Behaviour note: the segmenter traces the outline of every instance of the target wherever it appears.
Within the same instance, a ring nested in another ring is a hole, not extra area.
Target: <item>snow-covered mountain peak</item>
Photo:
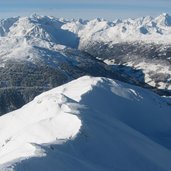
[[[155,18],[155,20],[158,25],[165,26],[171,26],[171,16],[169,14],[165,13],[164,13],[159,16]]]
[[[79,19],[80,20],[72,20],[58,19],[54,17],[44,16],[40,16],[36,14],[31,15],[33,16],[27,17],[22,17],[11,20],[10,18],[6,25],[4,21],[1,21],[0,28],[0,36],[13,37],[11,36],[24,37],[34,39],[36,38],[50,42],[66,45],[69,44],[71,48],[71,43],[66,42],[65,33],[68,31],[71,37],[72,43],[73,44],[77,42],[72,42],[79,40],[76,38],[77,36],[80,40],[79,44],[86,43],[84,42],[90,43],[91,41],[104,42],[111,42],[115,43],[120,42],[134,42],[136,41],[154,43],[158,42],[163,43],[169,43],[171,31],[170,27],[171,23],[171,17],[167,14],[162,14],[155,18],[149,16],[141,18],[134,19],[116,20],[112,22],[107,21],[103,19],[98,18],[93,20],[87,21]],[[73,40],[74,34],[75,34],[75,38]],[[8,33],[8,35],[5,34]]]
[[[138,18],[134,20],[137,26],[137,27],[149,25],[154,19],[154,18],[150,16],[146,16],[144,17]]]
[[[120,19],[117,19],[113,21],[114,24],[118,24],[124,22]]]
[[[78,79],[39,95],[31,102],[20,109],[0,117],[0,169],[22,171],[29,165],[30,170],[35,171],[39,168],[44,171],[48,170],[52,171],[57,170],[67,171],[68,169],[79,171],[82,169],[103,171],[115,168],[121,170],[125,170],[134,168],[141,171],[154,169],[157,170],[169,170],[171,167],[170,160],[171,154],[169,149],[170,145],[169,130],[171,129],[170,122],[170,107],[162,98],[151,92],[140,88],[117,81],[101,77],[97,78],[85,76]],[[135,159],[139,159],[138,165]],[[34,157],[45,157],[40,159]]]
[[[12,36],[19,37],[24,37],[30,39],[30,38],[34,39],[36,38],[48,41],[54,41],[53,32],[48,31],[48,29],[52,29],[53,27],[53,25],[49,25],[49,27],[42,22],[41,18],[36,16],[37,17],[23,17],[19,18],[18,22],[15,23],[10,29],[10,31],[9,36],[12,37]]]
[[[32,13],[30,16],[30,18],[37,19],[35,20],[42,18],[42,16],[36,13]]]
[[[26,47],[26,44],[32,47],[36,46],[49,49],[53,46],[62,45],[71,48],[77,48],[85,50],[90,46],[97,43],[108,44],[112,45],[113,44],[120,43],[133,42],[161,44],[170,44],[171,36],[170,17],[168,14],[163,14],[158,17],[154,19],[148,16],[143,18],[122,20],[118,20],[111,22],[98,18],[90,21],[84,20],[70,20],[58,19],[54,17],[46,16],[40,16],[36,14],[29,17],[10,18],[5,20],[1,20],[0,25],[0,46],[1,50],[0,54],[3,58],[13,51],[15,51],[16,47],[22,51],[22,47]]]
[[[71,47],[77,47],[78,41],[77,35],[74,35],[74,33],[70,32],[67,30],[62,29],[62,27],[65,23],[56,18],[47,16],[40,16],[34,15],[30,17],[20,17],[18,21],[17,21],[10,27],[10,31],[6,37],[8,39],[16,39],[14,38],[20,39],[25,38],[29,43],[38,44],[36,45],[40,44],[42,45],[47,43],[54,44],[58,44],[65,45]]]

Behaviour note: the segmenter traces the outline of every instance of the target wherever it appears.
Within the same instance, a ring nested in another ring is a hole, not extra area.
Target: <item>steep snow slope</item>
[[[38,96],[31,102],[20,109],[0,117],[0,170],[12,170],[21,171],[30,170],[35,171],[39,170],[43,171],[47,170],[52,171],[57,170],[66,171],[73,170],[77,171],[84,170],[100,171],[111,170],[116,170],[120,171],[127,170],[151,171],[152,170],[159,171],[171,169],[170,159],[171,157],[170,134],[171,126],[170,121],[171,117],[170,113],[171,107],[159,96],[147,90],[117,81],[104,78],[96,78],[85,76],[64,85],[51,90]]]

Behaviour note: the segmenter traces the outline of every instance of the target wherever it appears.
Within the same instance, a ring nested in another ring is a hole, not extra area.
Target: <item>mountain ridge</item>
[[[156,42],[163,43],[169,43],[168,39],[160,41],[160,40],[153,42],[160,38],[155,36],[160,36],[166,34],[167,35],[171,33],[170,29],[171,23],[171,15],[164,13],[155,18],[148,16],[135,19],[126,19],[122,20],[120,19],[108,22],[110,21],[98,18],[91,20],[84,20],[80,19],[76,20],[74,19],[72,20],[68,20],[47,16],[32,15],[29,17],[20,17],[5,19],[0,19],[0,26],[1,30],[8,30],[5,32],[0,32],[1,37],[6,37],[9,33],[9,36],[24,36],[25,32],[29,35],[29,31],[26,32],[26,28],[24,30],[24,25],[27,26],[28,30],[32,31],[33,35],[38,37],[39,35],[36,34],[36,28],[34,29],[34,25],[38,27],[40,34],[41,30],[41,27],[44,27],[44,30],[52,28],[49,33],[54,33],[52,29],[57,29],[61,28],[61,29],[70,31],[76,34],[81,38],[82,34],[89,33],[86,37],[92,34],[98,34],[102,31],[106,31],[105,35],[107,38],[103,40],[110,42],[111,41],[118,43],[120,39],[121,42],[128,41],[130,37],[130,41],[137,41],[136,36],[138,36],[140,42],[143,38],[148,43],[148,39],[142,35],[146,35],[147,37],[151,34],[153,35],[149,38],[149,43],[158,43]],[[42,33],[42,39],[47,39],[45,40],[51,41],[50,36]],[[14,29],[18,26],[20,29],[20,31]],[[118,42],[115,32],[121,35],[118,35]],[[135,34],[131,40],[130,34]],[[122,35],[126,39],[122,41]],[[96,28],[92,29],[94,24]],[[111,38],[107,36],[113,36]],[[114,40],[114,36],[115,38],[117,40]],[[53,34],[53,38],[55,37]],[[151,42],[150,41],[151,38]]]
[[[115,80],[99,77],[85,76],[44,93],[38,96],[32,101],[20,109],[0,117],[0,134],[1,138],[0,143],[0,169],[4,171],[8,170],[23,171],[26,167],[33,171],[39,170],[46,171],[46,170],[53,171],[57,169],[62,171],[75,170],[98,170],[102,171],[115,169],[119,170],[132,170],[133,167],[137,170],[148,170],[150,171],[154,169],[158,171],[167,170],[171,169],[170,158],[170,136],[169,132],[170,128],[170,107],[163,98],[147,90]]]

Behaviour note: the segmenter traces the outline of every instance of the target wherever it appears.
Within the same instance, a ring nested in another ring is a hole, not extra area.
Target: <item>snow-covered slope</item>
[[[170,112],[171,108],[161,97],[147,90],[117,81],[98,77],[96,78],[85,76],[37,96],[34,100],[20,109],[0,117],[0,170],[10,170],[23,171],[27,170],[36,171],[52,171],[56,170],[65,171],[73,170],[78,171],[82,170],[103,171],[118,170],[116,171],[130,170],[149,171],[153,170],[158,171],[169,171],[171,168],[170,160],[171,156],[170,134],[171,126],[170,122],[171,118]]]
[[[66,30],[61,29],[61,25],[65,24],[56,19],[52,17],[43,17],[35,15],[28,17],[21,17],[15,18],[15,22],[12,22],[14,23],[10,25],[10,20],[14,21],[12,19],[2,20],[0,25],[3,30],[7,30],[2,33],[0,37],[0,49],[1,47],[0,56],[0,60],[6,61],[11,59],[24,60],[28,60],[33,62],[37,60],[42,54],[40,55],[38,50],[36,50],[35,46],[38,47],[47,49],[53,51],[57,51],[61,49],[63,49],[67,46],[68,47],[76,48],[78,45],[78,39],[77,35]],[[8,21],[8,24],[5,23]]]

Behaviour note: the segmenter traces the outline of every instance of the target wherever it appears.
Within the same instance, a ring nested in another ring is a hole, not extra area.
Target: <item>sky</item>
[[[134,18],[151,15],[152,16],[157,16],[163,13],[167,13],[171,14],[171,0],[0,0],[0,18],[4,18],[14,16],[27,16],[36,13],[42,15],[51,15],[56,17],[71,18],[76,18],[91,19],[99,17],[100,18],[104,18],[108,20],[113,20],[119,18]]]

